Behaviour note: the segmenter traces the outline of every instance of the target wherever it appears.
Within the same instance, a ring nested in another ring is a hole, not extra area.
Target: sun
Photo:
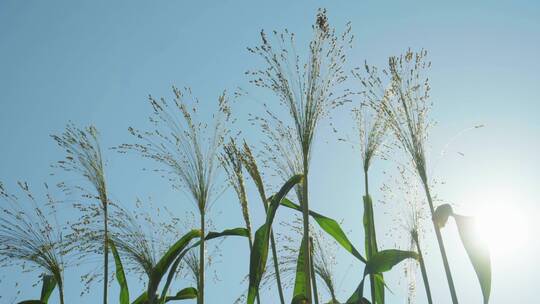
[[[498,258],[510,256],[517,251],[522,249],[526,246],[528,238],[528,221],[526,215],[522,213],[519,209],[509,204],[497,203],[482,206],[476,211],[477,222],[476,226],[478,237],[486,241],[489,247],[491,255]]]

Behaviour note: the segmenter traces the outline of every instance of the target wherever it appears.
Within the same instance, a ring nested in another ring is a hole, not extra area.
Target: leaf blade
[[[335,220],[313,211],[309,211],[309,213],[315,220],[319,226],[346,250],[354,256],[359,260],[365,263],[368,262],[352,244],[340,226]],[[295,210],[301,212],[302,210],[300,206],[294,203],[286,198],[281,200],[281,205]]]

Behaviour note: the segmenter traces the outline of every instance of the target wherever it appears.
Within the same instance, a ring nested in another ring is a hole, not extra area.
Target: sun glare
[[[478,236],[487,242],[490,248],[491,256],[504,257],[521,249],[525,246],[528,236],[528,225],[526,216],[517,209],[512,207],[507,204],[493,204],[482,207],[477,214],[477,230]]]

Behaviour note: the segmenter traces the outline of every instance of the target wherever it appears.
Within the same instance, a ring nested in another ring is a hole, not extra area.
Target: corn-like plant
[[[0,183],[0,211],[3,215],[0,219],[0,266],[7,266],[20,265],[27,271],[42,271],[43,289],[39,303],[47,303],[49,296],[57,284],[60,304],[64,304],[64,284],[63,275],[66,265],[66,259],[71,251],[66,249],[62,228],[58,226],[56,219],[56,202],[49,193],[43,201],[38,202],[29,189],[28,184],[20,181],[18,185],[24,195],[20,198],[7,192],[2,183]]]
[[[416,172],[422,183],[432,216],[435,211],[429,183],[425,145],[428,135],[428,131],[431,124],[427,116],[431,103],[429,99],[430,85],[424,71],[432,65],[426,59],[427,51],[423,50],[415,53],[409,50],[403,55],[389,58],[389,73],[392,80],[388,98],[384,98],[381,103],[374,104],[375,108],[383,113],[398,142],[409,156]],[[458,303],[457,295],[455,289],[446,252],[439,227],[433,222],[434,227],[453,303]]]
[[[175,186],[179,186],[187,192],[196,206],[200,216],[201,238],[199,253],[199,273],[200,280],[198,284],[198,304],[204,304],[205,256],[205,242],[206,214],[216,194],[216,175],[219,163],[216,158],[228,132],[226,124],[230,116],[230,110],[225,92],[218,99],[218,110],[211,119],[214,123],[211,127],[205,123],[196,121],[199,109],[199,101],[191,95],[191,89],[183,89],[173,88],[174,102],[169,102],[164,99],[156,99],[150,96],[149,101],[153,109],[150,121],[154,127],[154,131],[140,131],[133,128],[129,128],[130,133],[142,142],[141,143],[131,144],[125,144],[119,147],[120,151],[135,150],[143,156],[154,160],[166,167],[162,171],[168,175]]]
[[[272,39],[262,30],[261,35],[262,45],[248,50],[253,53],[262,57],[268,67],[260,71],[248,72],[253,78],[252,83],[256,86],[272,90],[278,98],[280,105],[284,107],[292,120],[292,125],[283,125],[268,134],[276,146],[282,158],[278,165],[296,174],[300,173],[304,175],[301,191],[297,191],[303,209],[305,253],[304,262],[306,276],[305,280],[307,301],[311,302],[310,266],[309,233],[308,175],[313,141],[319,123],[322,117],[326,115],[330,109],[344,103],[347,99],[347,94],[339,95],[334,92],[336,86],[346,79],[343,67],[345,60],[345,51],[352,38],[349,34],[350,27],[340,36],[336,35],[335,30],[329,26],[325,10],[320,10],[313,25],[314,35],[309,45],[309,57],[305,63],[301,61],[299,56],[296,52],[294,34],[288,32],[278,33],[274,31]],[[275,142],[276,137],[280,138],[289,137],[293,145],[286,147],[279,147],[280,143]],[[277,116],[270,114],[272,124],[279,120]]]
[[[233,138],[230,142],[224,145],[223,152],[220,158],[224,169],[228,177],[229,184],[236,192],[240,204],[243,220],[248,233],[249,249],[251,253],[253,245],[251,222],[249,212],[248,200],[245,185],[243,173],[243,168],[242,153],[236,144]],[[260,304],[260,297],[258,294],[256,302]]]
[[[365,196],[364,194],[364,223],[366,256],[367,260],[371,259],[374,254],[378,252],[375,224],[375,220],[372,201],[369,192],[369,169],[374,157],[378,154],[388,127],[382,111],[378,110],[373,113],[373,107],[369,105],[381,103],[383,99],[387,97],[387,90],[378,74],[377,68],[369,66],[365,63],[365,76],[359,72],[360,69],[353,70],[353,76],[359,80],[362,88],[361,94],[364,99],[359,106],[353,109],[353,113],[360,142],[359,146],[363,163]],[[378,280],[374,274],[370,274],[370,278],[371,298],[373,303],[380,304],[384,304],[384,282]]]
[[[93,125],[85,128],[78,128],[73,123],[69,123],[62,135],[51,135],[58,145],[65,150],[66,156],[64,160],[58,161],[57,166],[67,171],[74,172],[80,174],[87,179],[94,188],[96,192],[92,196],[100,201],[100,209],[103,215],[103,224],[104,228],[103,239],[104,274],[103,275],[103,303],[107,304],[108,274],[108,256],[109,252],[108,245],[108,210],[109,200],[107,191],[103,160],[101,148],[99,142],[99,134],[97,130]]]
[[[251,177],[256,186],[258,191],[266,214],[268,210],[268,204],[265,187],[262,176],[259,170],[256,159],[251,149],[248,144],[244,141],[241,153],[242,162],[247,171]],[[276,281],[279,296],[281,304],[284,304],[285,302],[279,267],[278,256],[276,248],[276,244],[273,232],[271,229],[270,234],[270,242],[272,253],[274,270],[274,274]]]

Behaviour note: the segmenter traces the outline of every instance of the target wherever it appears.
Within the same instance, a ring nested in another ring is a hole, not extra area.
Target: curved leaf
[[[293,294],[292,304],[302,303],[302,301],[306,301],[308,297],[307,293],[307,289],[305,284],[307,280],[306,281],[306,276],[304,264],[305,264],[304,257],[304,253],[306,249],[304,240],[305,236],[302,240],[297,259],[296,274],[294,289]]]
[[[145,292],[141,294],[137,299],[132,302],[132,304],[142,304],[146,303],[147,299],[148,301],[147,292]]]
[[[247,303],[252,304],[254,303],[267,260],[268,256],[269,242],[271,227],[277,210],[281,201],[294,186],[302,181],[303,177],[302,175],[295,175],[288,180],[281,188],[278,193],[271,197],[267,212],[265,224],[264,224],[256,231],[252,249],[250,256],[250,262],[249,285]]]
[[[113,254],[116,270],[116,278],[120,287],[120,291],[119,302],[121,304],[129,304],[129,291],[127,282],[124,270],[119,254],[115,245],[113,241],[109,239],[110,248]]]
[[[438,227],[441,228],[445,226],[447,222],[450,215],[453,215],[453,210],[450,204],[444,204],[437,207],[433,215],[433,220]]]
[[[187,248],[181,253],[178,256],[170,268],[167,278],[166,282],[162,290],[161,297],[161,303],[166,303],[167,299],[166,295],[173,279],[177,269],[182,259],[185,255],[190,249],[198,247],[201,241],[197,241],[197,242]],[[209,232],[205,238],[206,241],[220,237],[229,236],[242,236],[246,237],[250,234],[246,228],[239,227],[241,228],[226,229],[221,232]]]
[[[57,282],[53,275],[44,275],[42,281],[43,281],[42,285],[42,289],[40,298],[40,302],[47,303],[50,296],[55,288],[57,284]]]
[[[482,290],[484,303],[489,303],[491,285],[491,266],[489,250],[487,244],[480,239],[475,235],[475,221],[473,217],[464,216],[453,214],[456,221],[460,237],[476,273]]]
[[[409,258],[418,259],[418,253],[410,251],[405,251],[394,249],[389,249],[387,250],[383,250],[373,255],[366,265],[366,269],[365,270],[366,274],[373,274],[382,273],[390,270],[396,265],[402,261]]]
[[[366,260],[352,244],[340,226],[335,220],[315,212],[309,210],[309,213],[315,220],[320,227],[333,238],[339,244],[346,250],[362,262],[366,263]],[[281,205],[301,212],[302,210],[300,206],[294,203],[286,198],[281,199]]]
[[[147,296],[151,297],[155,297],[155,293],[160,282],[163,277],[171,265],[177,257],[188,245],[190,241],[197,237],[201,236],[201,230],[191,230],[170,247],[167,251],[160,259],[152,271],[148,285]]]
[[[174,296],[170,297],[166,297],[165,303],[166,302],[180,300],[194,299],[198,297],[198,291],[197,289],[192,287],[188,287],[181,290]]]
[[[349,298],[346,303],[347,304],[359,304],[370,303],[364,301],[368,301],[363,297],[363,294],[365,278],[367,274],[365,271],[362,279],[357,288]]]

